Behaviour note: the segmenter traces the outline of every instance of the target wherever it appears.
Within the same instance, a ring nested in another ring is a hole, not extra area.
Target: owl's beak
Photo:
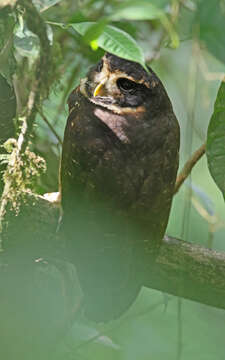
[[[103,96],[107,95],[105,93],[105,85],[104,87],[105,81],[101,81],[96,87],[93,94],[94,97],[99,96]]]

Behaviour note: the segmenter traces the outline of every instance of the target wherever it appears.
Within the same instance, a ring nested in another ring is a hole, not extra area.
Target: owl
[[[66,237],[66,247],[69,260],[75,265],[83,293],[82,307],[87,318],[97,322],[103,322],[118,318],[129,308],[136,298],[143,284],[143,273],[147,261],[154,263],[167,225],[173,194],[178,165],[179,143],[179,126],[166,91],[158,77],[151,69],[147,72],[140,64],[106,53],[99,63],[91,68],[86,77],[80,81],[80,85],[71,93],[68,100],[69,114],[64,136],[60,177],[63,215],[62,220],[62,227]]]

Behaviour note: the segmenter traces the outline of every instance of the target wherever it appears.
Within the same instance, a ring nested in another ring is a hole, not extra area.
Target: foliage
[[[194,169],[192,175],[176,196],[167,232],[178,237],[221,250],[225,250],[224,238],[225,232],[224,202],[210,177],[210,173],[224,195],[225,155],[224,141],[225,119],[224,115],[225,93],[223,81],[225,69],[224,29],[225,9],[224,0],[181,0],[84,0],[80,1],[64,0],[24,0],[11,1],[4,0],[0,5],[0,75],[7,81],[11,102],[4,101],[4,115],[1,111],[1,119],[6,119],[5,114],[10,114],[6,122],[16,129],[8,134],[6,127],[1,127],[0,142],[4,142],[9,135],[11,139],[6,143],[7,153],[0,147],[0,161],[5,166],[11,162],[4,172],[4,182],[11,185],[11,202],[17,204],[18,193],[29,188],[39,194],[58,190],[58,171],[61,146],[67,113],[65,106],[67,96],[85,74],[89,66],[97,62],[105,50],[140,63],[144,67],[144,58],[159,75],[167,89],[181,126],[181,166],[198,146],[206,141],[209,172],[204,158]],[[79,319],[61,345],[56,357],[60,359],[84,358],[134,360],[152,357],[157,360],[166,357],[170,359],[201,359],[224,358],[224,312],[186,301],[180,309],[175,298],[166,296],[154,291],[144,289],[136,303],[124,317],[112,324],[95,326]],[[14,87],[17,100],[17,115],[13,122],[15,99],[11,94]],[[22,134],[21,123],[19,119],[25,119],[26,131]],[[12,164],[12,155],[19,155]],[[47,165],[47,171],[43,173],[45,167],[44,158]],[[211,115],[211,119],[207,132],[207,125]],[[30,95],[34,94],[33,103]],[[212,331],[207,325],[211,323]],[[21,134],[23,140],[20,145]],[[215,106],[212,110],[215,97]]]
[[[225,197],[225,173],[224,169],[225,159],[225,151],[224,147],[225,139],[225,82],[222,82],[218,92],[215,104],[214,111],[213,115],[212,115],[208,129],[207,146],[207,154],[209,169],[215,181]]]
[[[225,50],[223,44],[223,38],[221,38],[221,34],[223,34],[224,24],[225,8],[225,4],[223,0],[217,0],[213,2],[208,1],[205,6],[205,1],[201,0],[198,6],[198,10],[196,20],[196,31],[199,31],[199,38],[206,46],[213,55],[217,57],[220,61],[225,62]]]
[[[0,56],[0,61],[1,75],[2,75],[6,78],[8,82],[12,82],[11,81],[12,76],[15,71],[16,67],[16,63],[14,54],[13,49],[13,33],[15,25],[15,19],[13,15],[9,10],[7,7],[1,11],[0,16],[0,31],[1,35],[0,42],[0,51],[1,49]]]
[[[112,53],[118,56],[125,58],[129,60],[138,62],[148,71],[144,61],[144,57],[143,53],[131,36],[123,31],[112,26],[105,26],[103,31],[101,33],[97,38],[96,42],[96,46],[100,47],[104,50]],[[83,23],[71,24],[74,29],[82,35],[86,35],[88,31],[93,31],[92,23],[84,22]],[[93,46],[95,38],[89,43]]]
[[[3,179],[5,183],[12,181],[12,186],[11,190],[8,194],[8,199],[12,205],[16,210],[20,210],[19,209],[18,197],[28,190],[28,189],[32,190],[35,183],[35,179],[41,175],[41,173],[46,171],[46,167],[45,160],[30,150],[29,146],[27,146],[24,152],[13,163],[13,170],[10,162],[17,154],[17,141],[13,138],[8,140],[2,145],[8,154],[3,154],[0,158],[0,162],[8,165],[3,175]]]

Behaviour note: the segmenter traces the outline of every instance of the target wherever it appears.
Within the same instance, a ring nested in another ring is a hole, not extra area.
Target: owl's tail
[[[75,216],[67,215],[70,211],[64,213],[62,224],[66,237],[66,244],[68,260],[75,265],[80,284],[83,294],[83,306],[84,312],[87,318],[96,322],[106,322],[118,318],[128,309],[138,296],[142,285],[140,271],[140,262],[142,258],[137,246],[135,246],[135,240],[139,237],[134,232],[134,227],[126,223],[122,216],[116,216],[115,213],[99,210],[92,211],[80,210],[81,204]]]

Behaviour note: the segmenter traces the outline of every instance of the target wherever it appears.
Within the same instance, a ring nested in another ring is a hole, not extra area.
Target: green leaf
[[[225,24],[225,9],[224,0],[201,0],[200,5],[199,3],[197,14],[196,12],[195,25],[196,31],[197,31],[201,42],[203,42],[210,52],[217,58],[225,64],[225,38],[224,34]]]
[[[214,111],[209,124],[207,138],[207,143],[206,152],[208,163],[209,170],[214,180],[219,188],[225,197],[225,83],[225,78],[218,91],[218,92],[214,107]]]
[[[84,42],[88,43],[88,44],[92,42],[93,40],[97,40],[103,32],[107,24],[107,20],[103,18],[99,22],[95,23],[88,28],[83,37]]]
[[[149,20],[158,19],[162,24],[167,31],[171,39],[171,44],[169,45],[173,48],[177,48],[179,45],[179,39],[178,35],[174,29],[173,25],[163,10],[158,6],[153,4],[147,0],[139,0],[141,1],[133,0],[128,1],[124,1],[122,5],[115,9],[113,14],[110,19],[113,21],[118,21],[122,19],[129,20]]]
[[[125,59],[130,60],[136,62],[140,64],[144,67],[147,72],[148,70],[145,64],[143,52],[136,42],[130,35],[123,31],[113,26],[106,25],[102,33],[97,39],[98,46],[104,50]],[[81,23],[76,23],[70,24],[79,34],[84,35],[87,33],[88,29],[96,23],[92,22],[83,22]]]

